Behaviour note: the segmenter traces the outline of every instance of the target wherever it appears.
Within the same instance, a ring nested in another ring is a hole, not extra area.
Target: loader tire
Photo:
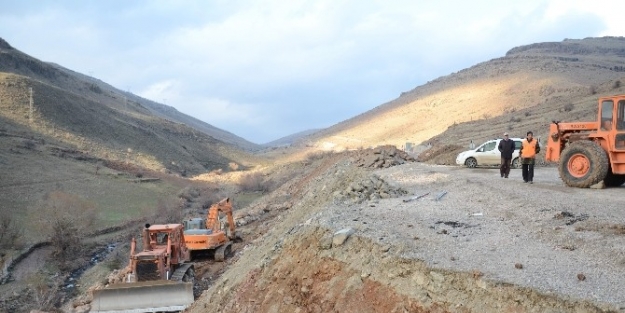
[[[606,176],[604,180],[604,183],[606,187],[617,187],[623,185],[625,182],[625,175],[623,175],[613,174],[611,170],[610,170]]]
[[[577,141],[570,144],[561,154],[559,166],[559,173],[561,178],[567,186],[582,188],[587,188],[598,183],[606,178],[609,170],[609,161],[606,152],[596,143],[589,141]]]

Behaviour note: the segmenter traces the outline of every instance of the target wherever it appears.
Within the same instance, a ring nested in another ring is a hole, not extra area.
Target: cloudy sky
[[[625,1],[552,0],[497,1],[489,0],[419,0],[393,1],[339,0],[293,1],[250,0],[144,1],[112,0],[102,1],[0,0],[0,36],[17,49],[41,60],[57,63],[72,70],[96,77],[118,88],[174,107],[183,112],[256,143],[264,143],[303,130],[327,127],[366,111],[395,98],[401,93],[434,79],[503,55],[513,47],[532,43],[601,36],[625,36],[625,20],[613,14],[625,11]]]

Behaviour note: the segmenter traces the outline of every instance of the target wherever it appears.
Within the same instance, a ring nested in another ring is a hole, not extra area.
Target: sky
[[[169,106],[255,143],[264,143],[305,130],[329,127],[394,99],[404,92],[435,79],[504,55],[514,47],[533,43],[604,36],[625,36],[625,21],[613,12],[625,12],[625,1],[552,0],[497,1],[491,0],[389,0],[385,1],[349,0],[286,1],[268,0],[149,0],[70,1],[66,0],[0,0],[0,36],[15,48],[40,60],[55,63],[77,72],[92,76],[118,88]]]

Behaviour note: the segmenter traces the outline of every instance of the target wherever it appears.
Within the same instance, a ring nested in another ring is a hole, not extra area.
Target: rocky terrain
[[[251,241],[237,253],[237,260],[196,302],[189,312],[625,312],[625,296],[622,292],[625,275],[625,227],[622,207],[625,201],[621,188],[600,190],[563,187],[554,168],[538,168],[534,185],[523,184],[519,170],[514,170],[509,179],[500,178],[496,169],[472,169],[430,165],[412,162],[384,169],[359,168],[354,157],[335,157],[322,162],[306,176],[305,182],[296,179],[279,190],[273,197],[280,197],[280,193],[294,195],[272,220],[265,220],[267,232]],[[408,191],[385,199],[373,197],[364,201],[356,194],[346,197],[344,191],[353,189],[352,184],[368,185],[371,180],[387,182],[391,189]]]

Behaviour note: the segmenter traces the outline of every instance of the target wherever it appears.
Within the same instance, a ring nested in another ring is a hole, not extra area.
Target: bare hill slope
[[[71,71],[56,65],[41,62],[11,47],[8,43],[0,40],[0,115],[26,128],[32,135],[55,140],[89,152],[98,158],[128,161],[157,170],[164,170],[184,174],[200,173],[216,169],[227,169],[230,162],[249,163],[251,157],[240,148],[252,149],[257,146],[229,133],[184,115],[177,111],[116,89],[98,80]]]
[[[307,144],[324,149],[356,148],[387,144],[402,146],[407,142],[419,144],[445,132],[438,140],[460,141],[464,146],[470,139],[479,140],[498,135],[505,131],[513,132],[515,136],[520,135],[529,127],[539,133],[546,132],[546,126],[552,118],[567,120],[592,117],[595,99],[602,94],[621,93],[620,83],[625,77],[625,37],[604,37],[533,44],[511,49],[506,55],[437,79],[404,93],[398,98],[315,134],[307,139]]]

